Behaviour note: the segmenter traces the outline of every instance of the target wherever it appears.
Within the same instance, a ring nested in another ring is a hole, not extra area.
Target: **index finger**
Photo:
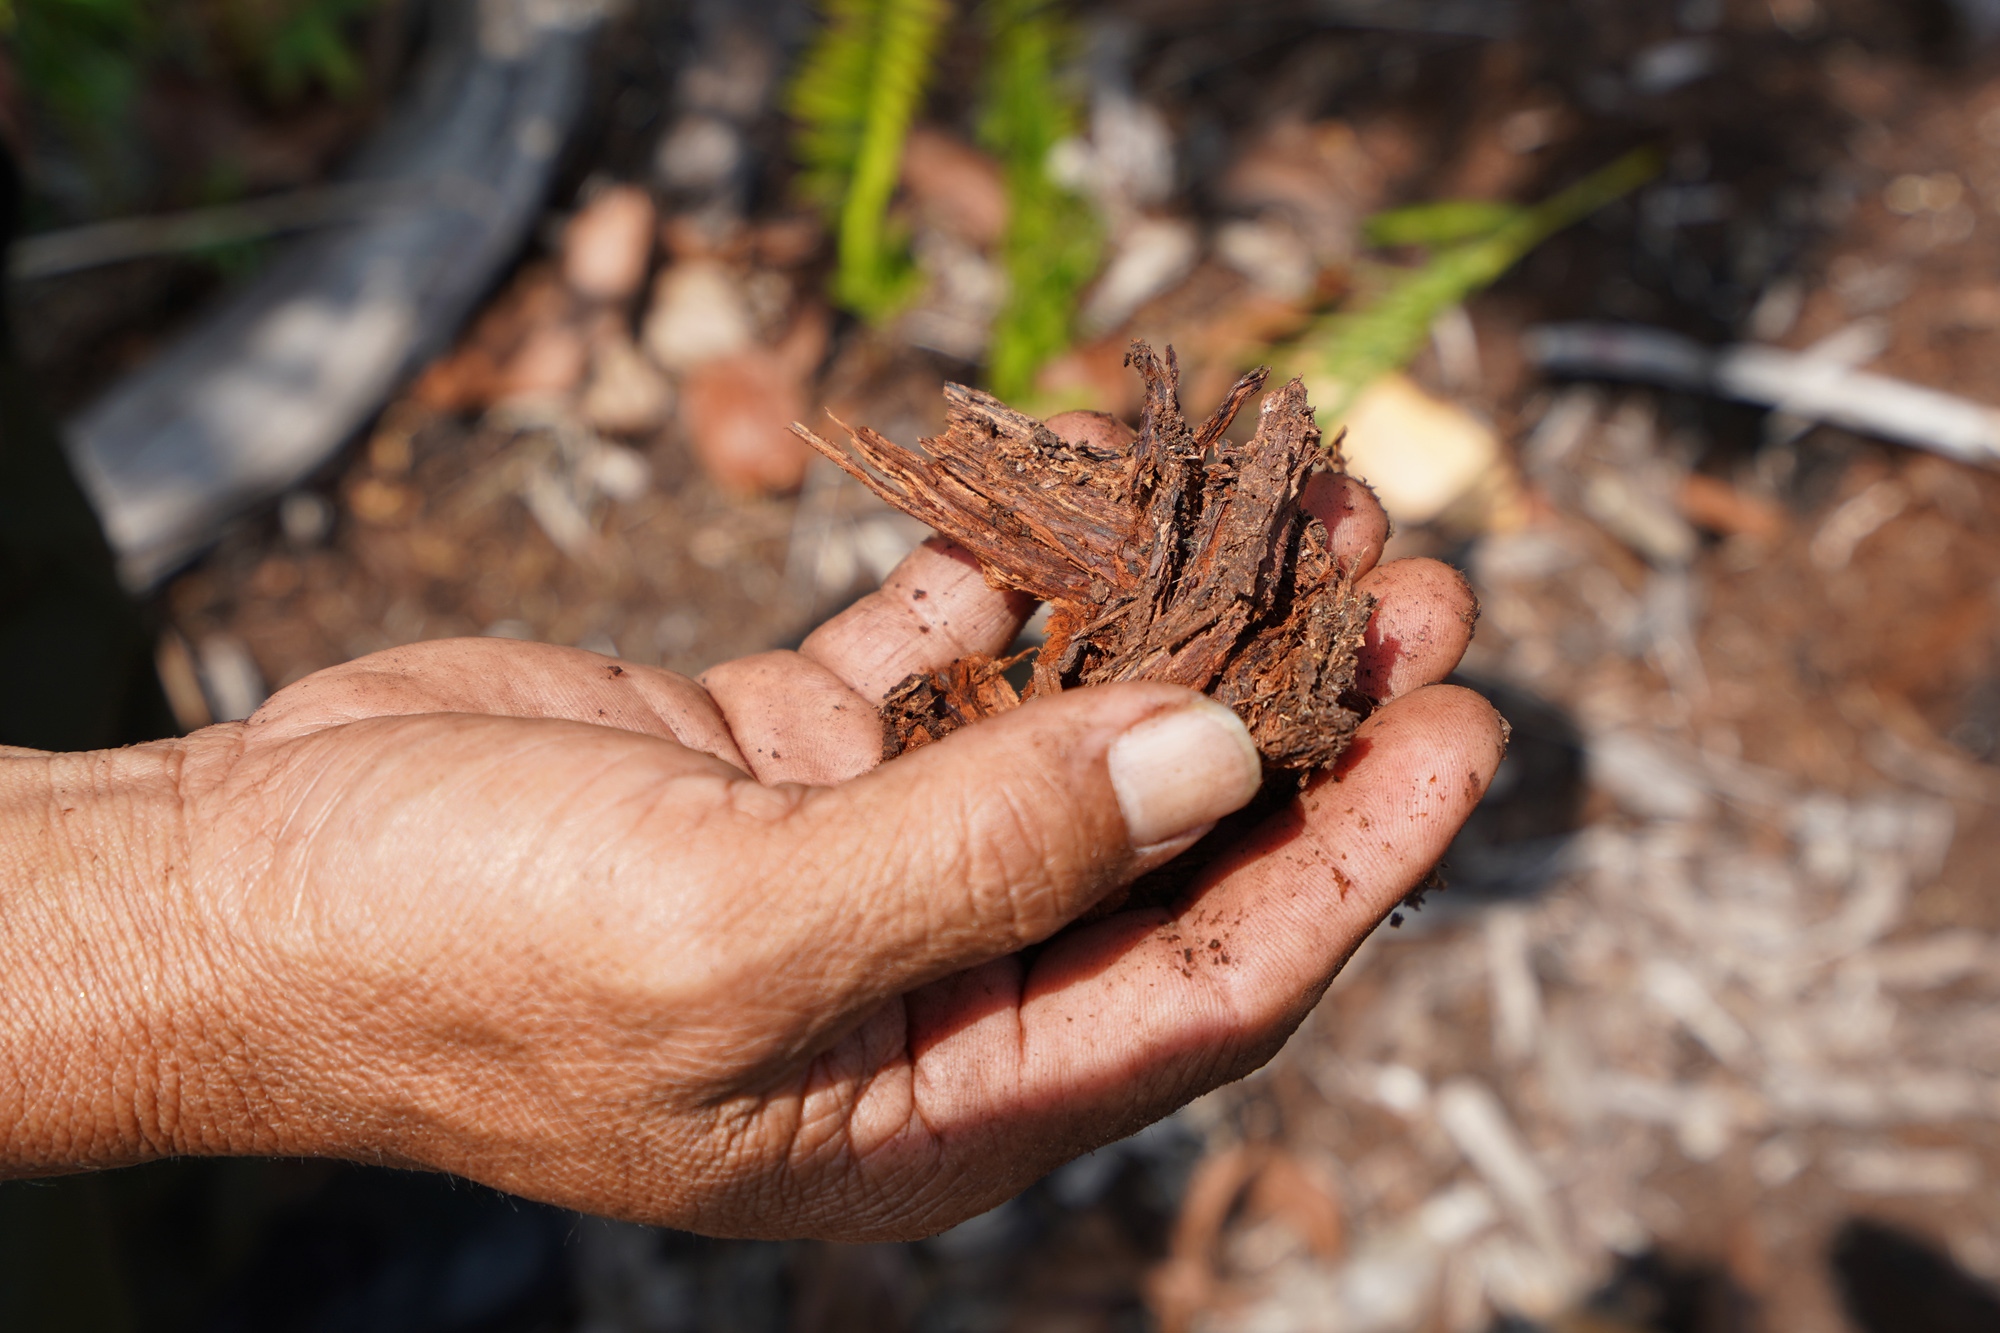
[[[832,672],[869,703],[879,706],[888,692],[912,673],[939,670],[970,654],[997,656],[1013,642],[1036,604],[1024,593],[993,588],[986,581],[974,555],[943,537],[931,537],[905,558],[876,592],[866,595],[808,635],[799,648],[800,654]]]

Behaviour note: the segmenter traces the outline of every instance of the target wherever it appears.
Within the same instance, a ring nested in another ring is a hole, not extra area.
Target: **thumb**
[[[1038,699],[897,759],[849,783],[811,792],[788,820],[779,851],[789,877],[805,864],[817,864],[825,928],[849,944],[860,991],[889,995],[1045,939],[1115,888],[1193,844],[1218,819],[1248,803],[1261,783],[1261,761],[1245,726],[1228,707],[1178,686],[1124,682]]]

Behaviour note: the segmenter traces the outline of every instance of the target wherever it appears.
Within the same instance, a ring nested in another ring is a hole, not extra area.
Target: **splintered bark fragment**
[[[1018,658],[996,660],[976,654],[959,659],[938,673],[913,673],[889,691],[880,709],[884,722],[883,760],[893,759],[904,751],[940,739],[968,723],[1018,705],[1022,698],[1003,674]]]
[[[1301,381],[1294,380],[1264,397],[1255,436],[1243,444],[1225,438],[1237,411],[1265,385],[1264,369],[1244,375],[1206,422],[1191,428],[1178,407],[1178,368],[1170,347],[1163,362],[1145,343],[1134,343],[1126,359],[1145,380],[1145,403],[1138,437],[1128,446],[1064,440],[1043,424],[970,387],[946,385],[947,430],[913,453],[866,427],[850,428],[852,455],[798,424],[795,433],[885,499],[975,553],[993,586],[1020,590],[1051,603],[1051,616],[1029,685],[1019,696],[1000,673],[1007,664],[976,656],[900,683],[884,705],[886,758],[1039,694],[1118,680],[1162,680],[1204,691],[1239,712],[1271,770],[1300,773],[1330,765],[1347,746],[1366,706],[1353,691],[1357,654],[1373,604],[1335,559],[1324,527],[1303,508],[1300,495],[1316,465],[1341,466],[1337,447],[1324,452]]]

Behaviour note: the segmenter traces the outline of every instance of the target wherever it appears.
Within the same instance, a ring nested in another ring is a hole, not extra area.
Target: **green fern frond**
[[[255,61],[266,90],[280,102],[294,100],[316,84],[340,99],[358,94],[366,79],[348,31],[350,25],[376,8],[380,0],[305,0],[291,4],[244,11],[246,54]]]
[[[800,125],[795,142],[806,192],[825,208],[837,227],[836,301],[873,321],[887,315],[909,297],[916,277],[901,238],[891,234],[886,214],[899,177],[904,143],[930,77],[936,47],[950,10],[946,0],[826,0],[824,26],[791,86],[787,108]]]
[[[1379,377],[1410,362],[1442,312],[1492,284],[1543,241],[1651,180],[1662,169],[1658,153],[1648,148],[1630,153],[1537,205],[1512,211],[1504,218],[1488,206],[1440,205],[1396,211],[1388,228],[1377,223],[1373,233],[1403,236],[1471,231],[1474,237],[1443,247],[1420,268],[1399,274],[1386,290],[1360,310],[1335,312],[1301,339],[1306,371],[1320,403],[1316,418],[1329,433],[1364,390]]]
[[[84,167],[99,208],[114,211],[135,204],[133,163],[143,137],[135,129],[134,112],[141,89],[165,71],[209,82],[228,81],[238,91],[288,101],[318,86],[341,98],[361,92],[366,73],[356,48],[360,21],[380,8],[384,0],[69,0],[0,0],[0,31],[30,107]]]
[[[1379,249],[1409,246],[1434,247],[1485,238],[1521,216],[1525,210],[1518,205],[1480,200],[1447,200],[1382,211],[1367,218],[1363,226],[1364,240]]]
[[[830,221],[836,220],[856,161],[869,103],[870,75],[880,0],[825,0],[821,29],[786,94],[786,110],[797,123],[793,138],[793,150],[800,167],[799,188],[825,211]]]
[[[1040,367],[1069,346],[1078,293],[1097,271],[1102,237],[1086,202],[1054,183],[1046,169],[1050,151],[1079,123],[1077,101],[1057,85],[1057,59],[1065,34],[1053,0],[989,0],[985,11],[991,46],[978,137],[1002,163],[1009,204],[1008,226],[1001,248],[1010,293],[993,329],[986,361],[991,391],[1008,400],[1026,396]]]
[[[154,58],[158,42],[156,17],[135,0],[40,0],[11,10],[10,53],[30,103],[48,114],[93,166],[99,166],[134,102],[144,65]]]

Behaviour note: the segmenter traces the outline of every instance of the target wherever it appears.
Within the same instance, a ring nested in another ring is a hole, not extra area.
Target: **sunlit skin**
[[[1500,762],[1502,725],[1478,695],[1442,684],[1470,637],[1472,598],[1456,573],[1427,561],[1377,565],[1387,524],[1365,489],[1325,478],[1308,498],[1378,606],[1360,679],[1380,703],[1343,764],[1218,860],[1176,910],[1124,910],[1077,929],[1064,926],[1182,842],[1136,851],[1107,773],[1106,748],[1133,723],[1191,702],[1177,687],[1130,683],[1048,697],[880,766],[875,704],[908,672],[1009,644],[1032,606],[988,587],[964,553],[936,543],[914,552],[886,584],[788,651],[729,662],[693,679],[568,648],[487,639],[414,644],[318,673],[282,690],[250,720],[127,751],[58,756],[11,750],[0,765],[0,1171],[47,1174],[177,1154],[304,1154],[440,1168],[566,1207],[722,1235],[877,1239],[926,1235],[988,1208],[1071,1156],[1125,1134],[1270,1058],[1362,939],[1437,860]]]

